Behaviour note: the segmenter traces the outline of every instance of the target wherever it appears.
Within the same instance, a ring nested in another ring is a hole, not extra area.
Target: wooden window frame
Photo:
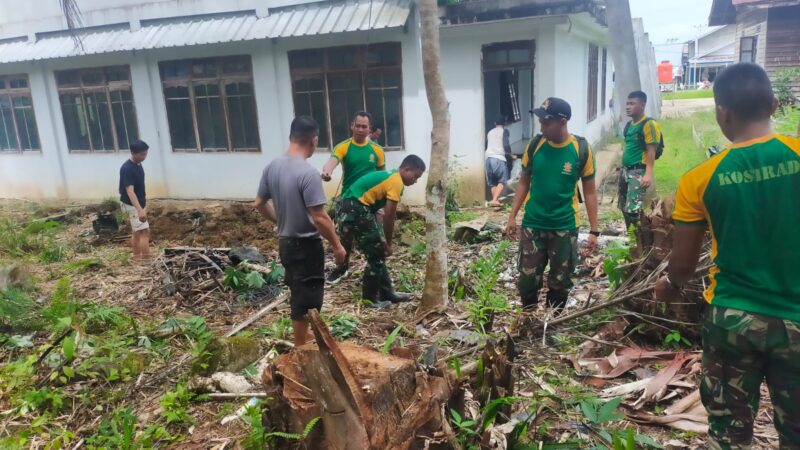
[[[0,149],[0,154],[22,154],[28,152],[41,152],[41,140],[38,131],[38,121],[36,121],[36,116],[35,109],[33,105],[32,96],[29,79],[26,74],[19,74],[17,75],[4,75],[0,77],[3,82],[3,88],[0,88],[0,97],[4,97],[8,99],[14,131],[14,135],[16,139],[17,145],[16,149],[8,149],[6,150]],[[29,97],[31,101],[30,108],[33,114],[34,120],[34,127],[33,131],[39,144],[39,148],[23,148],[20,136],[20,130],[15,111],[14,98]],[[11,80],[25,79],[25,88],[15,87],[11,87]]]
[[[740,39],[740,43],[739,62],[745,62],[756,63],[757,51],[758,36],[742,36]],[[746,40],[750,40],[751,44],[748,50],[745,50],[743,44]],[[748,61],[743,61],[742,55],[747,53],[751,55],[751,59]]]
[[[297,114],[297,98],[298,92],[295,87],[297,80],[313,77],[322,77],[322,91],[302,91],[303,95],[309,92],[323,93],[325,122],[319,125],[327,130],[328,146],[318,148],[319,151],[331,152],[336,144],[333,129],[333,122],[331,118],[331,91],[329,77],[335,75],[359,74],[361,90],[361,109],[366,110],[368,91],[381,91],[384,124],[373,123],[372,127],[382,127],[383,135],[387,136],[386,102],[384,92],[392,88],[367,88],[366,77],[370,72],[380,72],[388,70],[396,70],[399,78],[397,89],[399,96],[399,112],[400,146],[384,146],[384,150],[389,151],[403,150],[405,142],[404,123],[402,56],[402,50],[400,42],[385,42],[367,45],[341,46],[315,48],[289,51],[287,57],[289,61],[292,90],[292,95],[295,114]],[[387,48],[396,52],[396,63],[384,65],[368,65],[366,59],[367,51],[377,47]],[[293,58],[309,52],[319,52],[322,60],[320,65],[312,68],[296,67],[293,63]],[[349,51],[355,53],[355,66],[347,68],[332,67],[331,56],[334,52]]]
[[[597,104],[598,102],[598,86],[599,54],[599,46],[590,43],[588,48],[587,69],[587,123],[591,122],[597,118],[598,112]]]
[[[607,62],[608,52],[607,48],[603,48],[602,53],[602,57],[601,68],[602,72],[601,77],[601,112],[605,113],[607,106]]]
[[[251,55],[228,55],[218,57],[169,60],[159,61],[159,68],[165,107],[168,101],[165,89],[172,87],[186,87],[188,91],[196,148],[177,148],[173,146],[172,151],[178,153],[261,153],[261,147],[258,114],[252,60]],[[197,108],[197,96],[194,89],[196,85],[205,85],[213,83],[217,84],[224,117],[227,141],[227,148],[204,148],[201,141]],[[229,83],[239,83],[244,82],[251,84],[253,91],[252,95],[255,118],[255,128],[257,147],[252,147],[233,148],[233,143],[231,121],[228,104],[228,97],[225,85]],[[238,58],[246,58],[249,65],[249,73],[224,74],[223,68],[226,61]],[[212,62],[216,67],[216,76],[195,76],[192,72],[194,64]],[[171,64],[182,65],[188,68],[186,77],[164,77],[164,67]],[[173,133],[168,123],[169,132]]]
[[[519,70],[533,69],[534,65],[535,51],[535,41],[531,40],[521,40],[519,41],[500,42],[484,45],[481,53],[483,73],[492,72],[510,72],[514,78],[513,82],[508,85],[508,97],[511,104],[511,115],[506,117],[508,120],[507,124],[511,124],[519,122],[523,119],[519,106]],[[529,52],[528,59],[522,62],[510,62],[510,50],[525,50]],[[495,63],[487,56],[491,53],[505,55],[504,62],[499,63]]]
[[[129,65],[114,65],[98,67],[56,71],[55,75],[59,102],[62,108],[62,120],[63,118],[63,105],[60,100],[61,94],[80,94],[84,113],[83,118],[89,142],[89,149],[75,149],[69,148],[69,139],[67,139],[69,153],[111,153],[130,150],[126,148],[120,148],[115,119],[113,112],[113,103],[110,94],[115,91],[126,90],[131,91],[131,104],[136,122],[136,127],[134,138],[128,133],[129,142],[133,140],[139,136],[138,121]],[[105,93],[106,106],[109,117],[114,148],[113,150],[95,149],[88,120],[86,93]],[[110,81],[107,74],[112,70],[117,70],[123,68],[127,71],[128,79]],[[78,83],[74,84],[59,83],[59,75],[72,72],[78,74]],[[85,74],[100,74],[103,80],[98,84],[86,84],[83,79]],[[68,134],[65,121],[65,133]],[[127,131],[127,124],[126,120],[125,127]]]

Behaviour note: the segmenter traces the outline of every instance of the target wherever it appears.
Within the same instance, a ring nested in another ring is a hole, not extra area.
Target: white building
[[[152,146],[146,165],[148,196],[179,198],[252,198],[263,166],[285,150],[290,122],[295,114],[313,114],[322,125],[321,150],[311,161],[321,168],[331,144],[346,137],[350,114],[365,107],[375,116],[390,167],[395,167],[410,152],[429,160],[431,122],[422,75],[418,11],[411,0],[337,0],[312,2],[301,0],[148,0],[78,0],[84,22],[74,38],[68,31],[57,0],[29,2],[0,0],[0,151],[0,197],[85,199],[116,196],[119,166],[128,155],[127,142],[140,137]],[[590,0],[472,0],[441,8],[442,69],[452,118],[451,153],[460,163],[464,199],[483,199],[483,153],[486,130],[500,113],[508,117],[515,150],[520,151],[536,126],[528,111],[550,96],[560,96],[572,104],[571,131],[596,142],[611,125],[612,70],[603,10]],[[406,193],[405,200],[416,205],[424,202],[424,179]],[[338,184],[336,179],[327,186],[332,195]]]

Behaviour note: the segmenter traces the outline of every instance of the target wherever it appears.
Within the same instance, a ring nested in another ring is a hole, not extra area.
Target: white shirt
[[[487,139],[486,158],[493,158],[506,161],[504,143],[504,137],[505,129],[502,127],[496,127],[487,133]]]

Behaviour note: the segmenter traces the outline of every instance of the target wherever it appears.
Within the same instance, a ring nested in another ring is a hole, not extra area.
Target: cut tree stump
[[[265,391],[273,398],[264,418],[271,429],[300,434],[307,423],[316,417],[322,417],[321,425],[314,429],[303,444],[306,448],[340,450],[404,450],[413,448],[418,435],[439,429],[441,424],[441,405],[448,401],[456,387],[455,375],[446,370],[438,370],[444,376],[435,376],[418,369],[415,361],[377,352],[369,348],[349,343],[337,343],[315,311],[311,311],[308,316],[316,338],[316,344],[306,344],[278,358],[263,373]],[[281,442],[278,448],[291,448],[297,443]]]

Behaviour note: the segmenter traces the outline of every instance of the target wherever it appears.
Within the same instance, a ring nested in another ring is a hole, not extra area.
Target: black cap
[[[555,97],[551,97],[546,99],[542,106],[533,110],[533,114],[544,120],[557,118],[556,119],[563,118],[570,121],[571,115],[571,107],[565,100]]]

